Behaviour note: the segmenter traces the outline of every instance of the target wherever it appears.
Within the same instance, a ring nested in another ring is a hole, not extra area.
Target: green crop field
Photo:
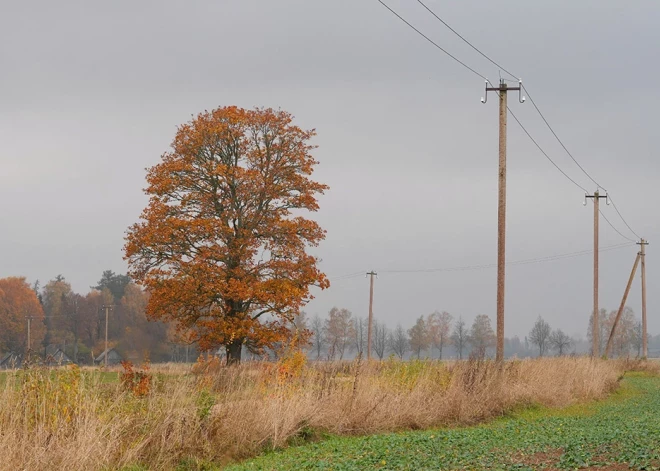
[[[630,469],[660,469],[660,378],[638,373],[629,373],[623,380],[620,390],[610,398],[600,403],[554,411],[538,408],[526,409],[489,424],[471,428],[402,433],[364,437],[332,438],[320,442],[271,453],[229,468],[233,471],[258,470],[326,470],[345,471],[374,469],[391,470],[425,470],[452,469],[495,470],[585,469],[615,470]]]

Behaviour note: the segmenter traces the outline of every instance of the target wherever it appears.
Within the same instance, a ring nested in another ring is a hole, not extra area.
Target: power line
[[[607,190],[596,181],[582,166],[573,155],[567,148],[554,130],[537,105],[529,92],[523,84],[523,88],[527,94],[527,96],[542,119],[548,128],[559,143],[565,151],[574,162],[587,177],[596,185],[607,192]]]
[[[620,232],[610,221],[600,209],[599,208],[599,213],[613,230],[623,238],[634,243],[636,241],[627,237]]]
[[[478,53],[500,69],[518,80],[519,76],[510,72],[476,47],[440,17],[424,3],[420,0],[416,0],[438,20],[457,36]],[[591,176],[581,165],[577,160],[570,152],[561,140],[541,111],[533,99],[533,98],[527,89],[523,84],[523,88],[532,104],[547,126],[562,147],[584,174],[596,185],[606,191],[604,187],[603,187],[597,182]]]
[[[381,0],[377,1],[418,34],[438,49],[447,55],[455,61],[476,75],[485,80],[487,78],[466,64],[443,48],[410,23],[390,7]]]
[[[530,101],[548,128],[564,150],[584,174],[599,188],[603,189],[608,194],[608,198],[614,207],[619,217],[630,231],[639,239],[641,238],[631,227],[619,211],[606,188],[601,185],[587,172],[563,143],[543,114],[533,99],[527,88],[523,84],[522,86]],[[608,223],[621,235],[628,240],[631,240],[623,235],[605,218]]]
[[[547,159],[570,181],[579,188],[587,193],[586,188],[580,185],[574,180],[556,164],[531,135],[510,108],[507,107],[508,111],[530,139]],[[600,213],[609,225],[623,238],[631,242],[636,242],[636,241],[625,236],[611,223],[603,213],[599,210]],[[616,206],[612,201],[612,204],[623,221],[635,236],[641,239],[630,227],[616,207]],[[602,186],[599,187],[604,189]]]
[[[386,8],[393,14],[425,39],[460,64],[481,78],[487,81],[487,78],[451,54],[419,30],[381,0],[377,1]],[[480,54],[512,77],[517,77],[493,60],[462,36],[425,4],[419,0],[416,0],[435,17],[467,44]],[[543,154],[566,178],[583,191],[587,192],[586,188],[579,184],[573,179],[555,163],[531,135],[512,111],[508,108],[511,114],[526,134]],[[568,151],[540,111],[540,110],[530,95],[530,100],[554,135],[560,142],[566,151]],[[569,154],[574,161],[587,176],[595,182],[586,172],[569,151]],[[523,86],[524,90],[529,95],[528,90]],[[600,188],[604,188],[596,183]]]
[[[438,20],[457,36],[473,49],[490,62],[497,67],[508,74],[513,77],[518,81],[519,80],[518,76],[510,72],[505,68],[497,63],[471,43],[464,37],[454,29],[445,21],[440,17],[431,9],[424,3],[420,0],[417,0],[419,4],[420,4]]]
[[[619,211],[614,201],[608,193],[608,198],[614,208],[621,219],[630,231],[636,236],[638,240],[642,239],[631,227],[626,221],[623,217],[621,213]]]
[[[360,272],[355,272],[343,275],[334,276],[332,277],[328,277],[328,280],[332,281],[333,280],[341,280],[355,278],[363,275],[363,271],[358,271]]]
[[[425,269],[401,270],[381,270],[380,273],[423,273],[444,272],[467,271],[490,268],[494,268],[498,264],[484,264],[482,265],[476,265],[445,268]],[[512,266],[553,261],[587,255],[593,253],[593,249],[562,254],[558,254],[544,257],[507,262],[507,265]],[[628,243],[621,243],[601,248],[598,252],[604,252],[614,250],[632,245]]]
[[[578,167],[597,187],[602,189],[607,192],[607,190],[594,179],[578,161],[568,149],[539,108],[528,89],[523,84],[522,86],[533,106],[548,128],[564,150]],[[416,1],[453,33],[474,50],[491,63],[512,77],[519,79],[518,75],[514,74],[488,56],[475,46],[438,15],[421,0]],[[553,164],[559,171],[576,185],[587,192],[584,188],[579,185],[554,163],[542,149],[522,125],[509,108],[509,111],[530,138],[541,151]],[[610,197],[610,199],[617,213],[628,229],[639,239],[642,239],[630,226],[620,212]]]
[[[538,142],[534,139],[511,109],[507,107],[509,112],[525,133],[541,152],[545,156],[547,160],[551,162],[554,167],[560,172],[570,181],[576,186],[581,189],[586,193],[588,192],[585,187],[584,187],[578,183],[572,178],[555,163],[550,157],[543,149]]]
[[[581,189],[586,193],[588,192],[585,187],[579,184],[564,171],[558,165],[548,154],[540,145],[534,138],[511,109],[511,108],[507,106],[507,110],[512,116],[524,132],[528,137],[551,164],[564,176],[576,186]],[[486,79],[489,84],[491,82]],[[499,94],[496,90],[496,92],[499,97]]]
[[[572,258],[593,253],[593,250],[587,250],[583,251],[560,255],[545,257],[547,258],[534,259],[512,262],[511,265],[524,265],[534,263],[540,263],[548,261],[552,261],[561,260],[565,259]],[[625,247],[630,247],[631,245],[627,243],[623,243],[605,247],[599,250],[599,253],[602,252],[610,251]]]

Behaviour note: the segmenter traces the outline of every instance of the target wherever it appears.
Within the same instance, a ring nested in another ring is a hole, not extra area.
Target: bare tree
[[[609,331],[607,331],[607,323],[608,313],[606,309],[599,309],[599,352],[597,352],[596,356],[600,356],[600,353],[604,352],[605,343],[609,335]],[[587,333],[587,339],[590,345],[594,344],[593,343],[593,311],[589,318]],[[594,348],[590,348],[590,353],[591,351]]]
[[[387,346],[389,333],[388,330],[389,330],[385,324],[374,320],[373,324],[372,341],[372,347],[378,357],[382,360],[384,356]]]
[[[420,316],[413,327],[408,330],[410,349],[416,354],[418,359],[421,357],[421,352],[427,350],[431,343],[428,328],[423,316]]]
[[[304,311],[299,311],[298,313],[294,313],[289,319],[290,326],[287,332],[281,341],[274,342],[272,346],[268,349],[269,355],[278,360],[288,349],[292,344],[301,345],[308,345],[308,338],[309,330],[307,313]],[[254,349],[250,347],[252,343],[248,340],[246,344],[249,353],[251,353],[253,358],[260,353],[258,348]]]
[[[312,332],[312,342],[313,348],[316,352],[316,359],[319,359],[323,350],[323,348],[326,343],[324,325],[324,321],[316,314],[311,320],[310,325],[310,329]]]
[[[626,306],[623,311],[618,323],[614,336],[612,340],[611,356],[619,356],[617,357],[627,356],[634,345],[635,331],[635,316],[632,309]],[[601,325],[605,331],[603,345],[607,344],[617,314],[617,310],[613,310],[608,314],[601,317]],[[605,353],[604,350],[600,352]]]
[[[491,325],[490,318],[486,315],[477,315],[470,329],[469,342],[472,346],[472,355],[475,355],[480,358],[485,357],[488,348],[492,348],[495,344],[496,337]]]
[[[357,316],[352,319],[353,331],[353,346],[356,350],[358,354],[360,354],[364,356],[366,347],[367,340],[367,336],[368,320],[363,318],[358,318]]]
[[[557,329],[551,333],[548,340],[549,344],[553,349],[557,351],[558,356],[563,356],[573,343],[571,338],[560,329]]]
[[[335,358],[335,355],[339,355],[339,360],[343,359],[346,348],[350,343],[353,338],[353,324],[351,321],[352,315],[350,311],[346,309],[333,307],[329,313],[329,317],[325,322],[325,335],[329,349],[328,350],[328,358],[331,360]]]
[[[409,349],[408,339],[405,331],[399,323],[392,333],[390,333],[388,341],[389,349],[394,353],[402,360]]]
[[[436,311],[428,316],[427,321],[427,325],[432,346],[438,350],[439,354],[439,359],[442,359],[443,348],[449,340],[451,324],[453,317],[448,312],[444,311],[440,313]]]
[[[549,343],[550,336],[552,331],[550,326],[543,318],[539,316],[532,329],[530,332],[529,337],[530,342],[538,346],[539,350],[539,356],[543,356],[545,353]]]
[[[451,335],[451,340],[455,348],[458,355],[459,359],[462,359],[463,352],[468,343],[468,332],[466,324],[462,319],[463,318],[459,316]]]

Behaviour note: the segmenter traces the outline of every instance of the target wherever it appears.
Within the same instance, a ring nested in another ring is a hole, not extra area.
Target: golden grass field
[[[488,360],[453,362],[425,361],[395,361],[324,363],[307,362],[303,354],[293,354],[276,363],[245,363],[236,367],[223,367],[214,360],[197,362],[193,367],[176,364],[153,365],[145,373],[123,374],[122,367],[110,371],[64,367],[50,370],[38,368],[4,372],[0,378],[0,470],[112,470],[140,466],[147,469],[171,469],[192,457],[219,465],[328,434],[351,435],[472,424],[530,405],[556,407],[602,398],[614,390],[624,371],[637,368],[659,368],[656,363],[621,360],[600,360],[583,357],[512,360],[500,365]]]

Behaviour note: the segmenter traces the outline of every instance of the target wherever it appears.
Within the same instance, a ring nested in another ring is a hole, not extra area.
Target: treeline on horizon
[[[109,306],[108,319],[108,347],[116,349],[124,358],[135,360],[147,359],[158,362],[171,361],[172,349],[168,337],[173,331],[172,326],[159,322],[148,321],[145,311],[149,295],[127,276],[108,270],[103,272],[99,281],[85,294],[76,293],[64,276],[58,275],[43,286],[37,281],[30,285],[24,277],[12,277],[0,279],[0,353],[23,355],[28,351],[28,316],[30,320],[30,354],[43,359],[59,348],[75,363],[89,364],[105,351],[105,317],[104,306]]]
[[[460,316],[456,318],[446,311],[437,311],[425,316],[419,316],[412,327],[406,329],[399,323],[393,328],[375,318],[372,327],[372,357],[382,359],[390,355],[400,358],[457,358],[494,356],[496,337],[489,315],[477,315],[470,325]],[[312,331],[310,351],[310,358],[328,360],[352,358],[358,355],[366,355],[368,319],[355,316],[347,309],[333,308],[325,318],[315,316],[309,320],[304,318],[296,323]],[[540,316],[528,334],[522,338],[516,336],[505,338],[504,349],[506,357],[528,357],[590,354],[592,346],[592,316],[590,316],[585,338],[570,336],[560,329],[554,329]],[[613,339],[611,356],[622,357],[640,357],[642,349],[642,323],[628,306],[623,312]],[[600,324],[600,355],[604,350],[617,312],[601,309],[599,314]],[[660,353],[660,335],[655,336],[649,335],[649,355]]]
[[[90,364],[105,350],[105,306],[110,306],[108,325],[108,346],[117,350],[122,357],[137,362],[147,359],[153,362],[192,362],[201,353],[195,344],[186,342],[176,331],[175,325],[148,319],[145,313],[149,294],[125,275],[106,270],[85,295],[74,292],[69,282],[60,274],[42,286],[37,282],[30,284],[22,277],[0,278],[0,358],[9,353],[24,355],[28,350],[27,324],[30,317],[30,352],[42,360],[58,348],[75,363]],[[374,319],[372,334],[372,357],[382,359],[391,355],[401,358],[464,358],[468,356],[493,356],[495,335],[489,316],[479,314],[469,325],[461,316],[455,317],[446,311],[437,311],[425,316],[419,316],[409,329],[398,324],[392,328],[378,319]],[[303,311],[294,321],[296,328],[307,330],[309,341],[306,352],[311,360],[343,360],[366,355],[368,319],[354,315],[349,309],[334,307],[324,318],[317,315],[310,318]],[[539,317],[528,335],[522,338],[516,336],[505,339],[505,356],[524,357],[591,353],[591,318],[586,338],[570,337],[560,329],[554,329],[543,319]],[[629,307],[624,309],[613,343],[613,356],[641,356],[641,324]],[[601,323],[600,341],[602,354],[616,313],[602,308],[600,315]],[[276,358],[280,353],[276,348],[257,356],[245,349],[246,356],[251,359]],[[649,337],[650,357],[660,352],[660,335]],[[222,355],[222,350],[212,353]]]

